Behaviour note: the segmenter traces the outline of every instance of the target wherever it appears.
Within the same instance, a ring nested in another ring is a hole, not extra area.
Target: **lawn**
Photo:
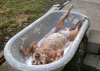
[[[24,28],[32,22],[38,18],[42,15],[54,4],[60,2],[58,1],[63,2],[60,0],[0,0],[0,50],[2,50],[7,41],[14,35]]]

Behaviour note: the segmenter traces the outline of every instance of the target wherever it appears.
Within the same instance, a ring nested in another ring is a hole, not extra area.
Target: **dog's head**
[[[38,65],[43,64],[47,64],[53,61],[53,60],[50,53],[52,53],[52,52],[50,49],[46,48],[41,48],[37,49],[33,55],[32,65]],[[56,54],[54,53],[53,53],[54,55]],[[51,52],[49,52],[50,50]]]
[[[59,51],[55,51],[49,48],[39,48],[33,55],[32,65],[35,65],[46,64],[50,63],[60,58],[61,56],[62,58],[63,53]]]
[[[32,65],[37,65],[44,64],[44,60],[42,54],[40,52],[36,52],[33,54]]]

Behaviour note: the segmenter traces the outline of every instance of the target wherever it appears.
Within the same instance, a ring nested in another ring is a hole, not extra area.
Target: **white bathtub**
[[[62,15],[65,11],[55,11],[53,12],[49,12],[43,16],[41,17],[37,20],[21,31],[10,39],[6,45],[4,51],[4,55],[7,62],[13,67],[19,70],[26,71],[61,71],[66,64],[71,60],[75,53],[85,33],[89,27],[90,24],[88,18],[86,18],[86,19],[79,32],[77,36],[73,42],[71,42],[71,44],[69,46],[65,47],[64,54],[64,56],[60,59],[49,64],[41,65],[31,65],[27,63],[27,62],[20,53],[19,48],[19,46],[21,38],[25,37],[27,34],[27,40],[25,42],[25,47],[29,47],[28,46],[33,40],[38,42],[49,32],[50,32],[51,29],[55,27],[57,22]],[[71,14],[75,16],[79,19],[83,17],[86,17],[86,16],[80,13],[75,12],[71,12]],[[70,21],[67,22],[66,20],[65,24],[67,24],[64,26],[71,27],[73,25],[72,23],[71,25]]]

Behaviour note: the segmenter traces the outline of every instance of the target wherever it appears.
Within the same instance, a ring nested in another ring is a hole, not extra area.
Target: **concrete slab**
[[[82,70],[80,71],[97,71],[96,68],[83,64],[82,64],[81,68],[82,66]]]
[[[96,68],[97,65],[100,57],[100,55],[88,54],[87,55],[84,60],[85,61],[83,61],[85,65],[95,68]]]
[[[100,3],[100,0],[82,0],[84,1],[91,2]]]
[[[87,52],[89,53],[96,54],[100,54],[100,44],[99,44],[88,42],[87,47]]]
[[[88,42],[90,42],[100,44],[100,31],[92,30],[89,32],[89,37]]]
[[[100,58],[99,61],[96,67],[96,69],[100,71]]]
[[[100,52],[100,31],[92,30],[90,30],[89,35],[88,42],[88,46],[87,44],[88,48],[87,47],[88,52],[90,52],[95,54],[99,54]]]

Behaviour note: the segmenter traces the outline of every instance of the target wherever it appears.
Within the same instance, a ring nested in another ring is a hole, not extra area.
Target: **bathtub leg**
[[[36,42],[34,42],[26,49],[25,50],[21,44],[20,49],[20,51],[24,57],[27,57],[30,53],[34,53],[35,50],[38,46]]]

